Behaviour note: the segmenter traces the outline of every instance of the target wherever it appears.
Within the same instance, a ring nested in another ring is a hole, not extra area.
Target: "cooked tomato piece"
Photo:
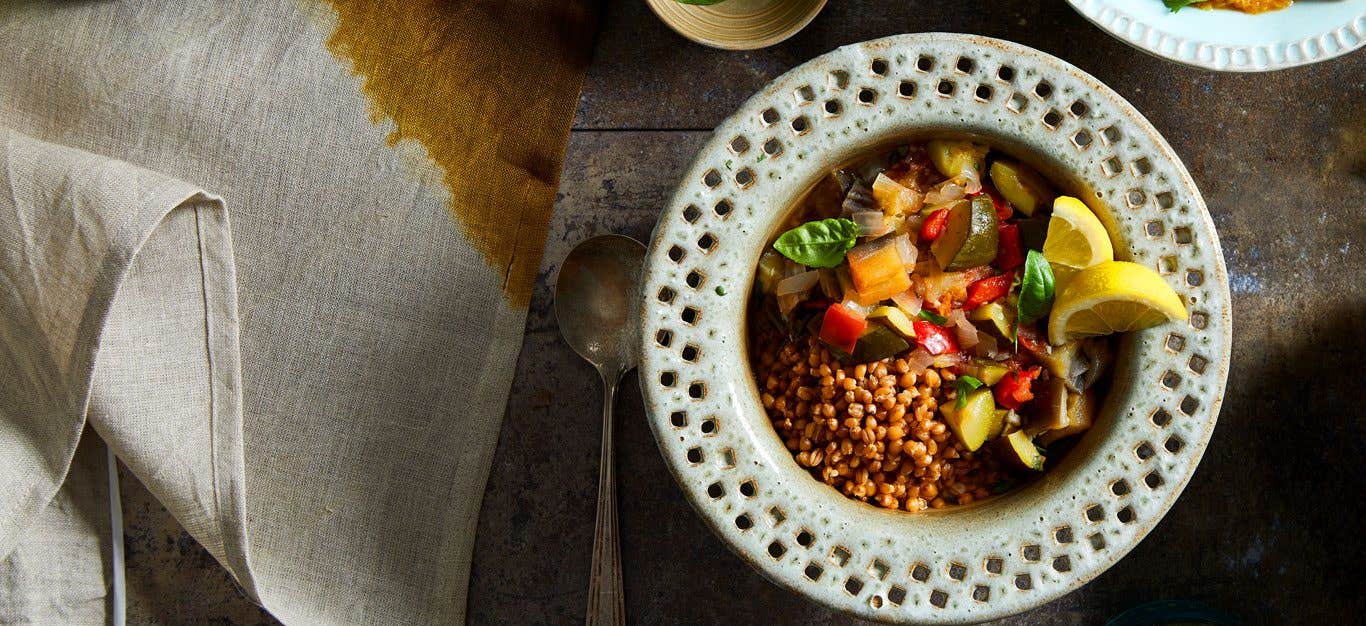
[[[946,228],[949,216],[949,210],[946,208],[933,212],[925,221],[922,225],[919,235],[920,240],[925,241],[933,241],[943,234]]]
[[[819,339],[830,346],[847,354],[852,354],[859,338],[867,327],[867,322],[863,315],[849,309],[842,304],[837,303],[828,307],[821,324],[819,335]]]
[[[915,320],[913,325],[917,341],[929,354],[934,355],[957,353],[960,349],[954,336],[948,329],[924,320]]]
[[[997,404],[1008,409],[1018,409],[1026,402],[1033,399],[1032,382],[1041,374],[1041,368],[1037,366],[1023,370],[1011,371],[996,384],[993,389]]]
[[[998,229],[998,244],[997,255],[994,261],[995,266],[1004,271],[1009,271],[1023,265],[1024,259],[1024,254],[1019,227],[1017,224],[1002,223]]]
[[[971,310],[989,302],[1005,297],[1009,292],[1013,276],[1012,274],[1003,274],[997,276],[981,279],[970,284],[967,289],[968,296],[961,307],[965,310]]]

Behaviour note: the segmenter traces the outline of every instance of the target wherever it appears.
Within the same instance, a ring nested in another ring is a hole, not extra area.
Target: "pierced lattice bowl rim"
[[[866,618],[887,622],[964,623],[1004,617],[1054,600],[1098,575],[1134,547],[1170,508],[1194,471],[1214,428],[1228,369],[1232,330],[1226,270],[1213,224],[1191,176],[1159,133],[1122,97],[1069,63],[1019,44],[978,36],[930,33],[895,36],[843,47],[797,67],[772,82],[718,127],[687,172],[654,231],[644,266],[640,380],[651,428],[668,466],[698,512],[731,549],[771,580],[815,601]],[[1114,379],[1096,424],[1061,463],[1036,481],[1006,495],[964,507],[916,514],[878,509],[846,498],[800,469],[774,431],[761,407],[746,357],[743,320],[757,255],[788,208],[824,171],[897,141],[944,134],[975,135],[1040,167],[1091,203],[1113,238],[1118,258],[1154,266],[1185,301],[1192,320],[1128,335],[1121,340]]]

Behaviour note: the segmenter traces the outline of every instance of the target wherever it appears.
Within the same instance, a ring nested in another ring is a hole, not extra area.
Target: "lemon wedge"
[[[1155,271],[1139,264],[1119,261],[1106,261],[1076,272],[1055,299],[1048,323],[1049,341],[1054,345],[1061,345],[1072,339],[1145,329],[1175,320],[1186,320],[1188,316],[1181,299]]]
[[[1075,197],[1060,196],[1055,199],[1042,252],[1051,265],[1057,286],[1062,287],[1078,271],[1106,261],[1112,261],[1114,257],[1113,247],[1104,227],[1089,207]]]

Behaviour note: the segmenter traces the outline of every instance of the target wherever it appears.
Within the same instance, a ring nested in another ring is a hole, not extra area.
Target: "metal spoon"
[[[617,525],[615,471],[613,444],[613,405],[617,387],[623,374],[636,366],[639,333],[639,275],[645,252],[644,245],[630,238],[617,235],[604,235],[583,241],[572,250],[561,266],[555,288],[555,309],[562,336],[577,353],[596,367],[604,383],[604,401],[598,503],[586,624],[592,625],[624,625],[625,618]]]

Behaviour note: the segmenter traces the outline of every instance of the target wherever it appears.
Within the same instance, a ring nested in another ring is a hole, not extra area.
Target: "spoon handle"
[[[603,375],[604,387],[603,429],[600,458],[598,503],[590,580],[589,600],[585,623],[591,626],[624,626],[625,622],[616,504],[616,481],[615,476],[613,403],[618,382]]]

